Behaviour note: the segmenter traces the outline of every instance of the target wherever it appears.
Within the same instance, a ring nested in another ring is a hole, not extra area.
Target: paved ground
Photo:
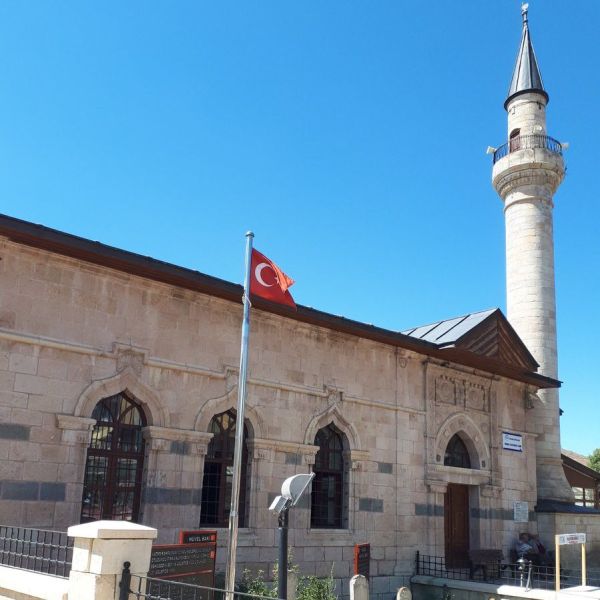
[[[583,599],[592,600],[600,599],[600,587],[588,586],[575,586],[577,587],[567,588],[560,591],[558,598],[561,600],[572,600],[576,599],[583,600]]]

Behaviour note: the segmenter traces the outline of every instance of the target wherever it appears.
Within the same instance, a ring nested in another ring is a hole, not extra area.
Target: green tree
[[[589,457],[590,465],[591,468],[599,472],[600,472],[600,448],[596,448]]]

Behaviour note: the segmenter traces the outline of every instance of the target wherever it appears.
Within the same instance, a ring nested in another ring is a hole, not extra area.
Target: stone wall
[[[415,576],[412,581],[411,588],[414,600],[520,600],[524,599],[537,600],[576,600],[586,593],[579,590],[562,590],[558,596],[554,590],[531,589],[526,591],[526,588],[510,585],[487,584],[482,582],[471,582],[420,576]],[[588,591],[589,597],[595,597],[594,591]]]
[[[67,600],[68,586],[68,580],[54,576],[17,569],[0,565],[0,600]]]
[[[318,429],[333,422],[346,436],[347,491],[346,528],[339,530],[311,529],[309,506],[295,508],[291,516],[290,545],[294,547],[294,558],[304,574],[333,575],[345,581],[352,573],[352,548],[354,543],[372,543],[372,574],[382,588],[394,586],[395,577],[412,573],[415,551],[444,556],[443,508],[445,487],[450,482],[471,485],[472,546],[510,546],[521,526],[512,522],[513,500],[535,501],[535,460],[524,398],[531,390],[525,385],[376,342],[255,310],[252,314],[247,422],[250,434],[250,488],[248,498],[248,526],[240,531],[239,558],[248,568],[271,568],[276,558],[276,519],[266,510],[286,476],[311,470],[316,450],[313,439]],[[207,427],[212,416],[236,406],[241,305],[4,241],[0,245],[0,282],[3,292],[0,327],[0,513],[4,522],[59,530],[79,521],[86,452],[94,422],[90,417],[98,400],[126,390],[141,404],[147,419],[141,523],[158,527],[160,542],[174,542],[179,528],[198,528],[204,458],[210,438]],[[457,432],[465,438],[474,462],[472,470],[443,466],[445,444]],[[502,430],[524,435],[524,453],[501,450]],[[224,562],[227,531],[219,530],[219,566]]]
[[[589,514],[583,515],[564,513],[539,513],[538,518],[539,531],[554,531],[558,534],[583,533],[587,534],[586,552],[588,569],[593,569],[600,574],[600,514]],[[578,545],[560,546],[561,565],[568,569],[581,571],[581,554],[582,547]],[[551,539],[548,548],[554,550],[554,540]]]

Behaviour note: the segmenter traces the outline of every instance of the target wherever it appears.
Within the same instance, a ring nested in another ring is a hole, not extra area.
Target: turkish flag
[[[273,262],[255,249],[253,249],[251,259],[250,288],[250,293],[273,302],[290,306],[295,309],[296,305],[288,289],[295,282],[290,278]]]

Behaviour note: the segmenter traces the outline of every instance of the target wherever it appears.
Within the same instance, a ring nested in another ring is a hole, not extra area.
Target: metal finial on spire
[[[521,7],[523,22],[523,26],[521,42],[509,90],[508,96],[505,102],[505,108],[512,99],[521,94],[529,92],[537,92],[546,98],[546,103],[548,100],[548,95],[544,88],[539,68],[531,40],[528,22],[528,3],[524,3]]]

